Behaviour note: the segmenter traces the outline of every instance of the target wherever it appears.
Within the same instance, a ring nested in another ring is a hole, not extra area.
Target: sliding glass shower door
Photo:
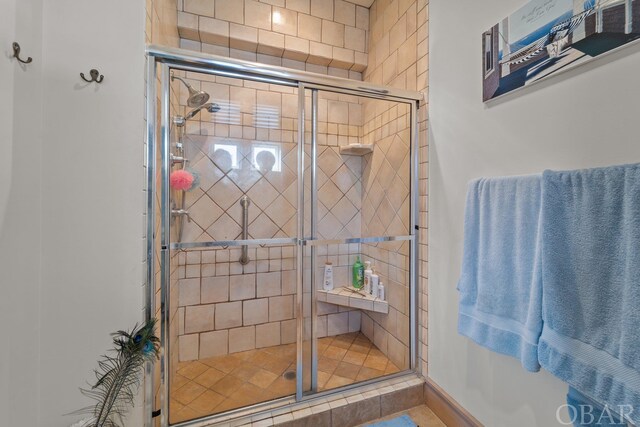
[[[304,110],[305,150],[304,201],[305,214],[303,250],[305,334],[304,347],[310,354],[304,360],[310,360],[308,387],[303,390],[308,394],[326,392],[408,370],[412,367],[412,276],[415,272],[413,214],[412,177],[417,175],[412,161],[414,154],[411,104],[379,96],[371,97],[341,89],[303,85],[306,92]],[[374,279],[374,287],[354,279],[354,266],[357,262],[369,266]],[[326,266],[331,266],[333,284],[327,287],[324,282]]]
[[[312,84],[293,79],[268,77],[167,60],[160,63],[160,136],[148,156],[154,160],[149,183],[157,217],[149,269],[155,280],[157,298],[150,298],[161,321],[163,354],[157,375],[156,412],[160,425],[190,425],[236,411],[259,411],[265,404],[282,398],[282,405],[415,369],[417,243],[415,205],[417,166],[415,101],[373,92]],[[332,286],[324,282],[328,265],[332,271]],[[368,266],[364,283],[365,272],[353,268],[359,264]]]

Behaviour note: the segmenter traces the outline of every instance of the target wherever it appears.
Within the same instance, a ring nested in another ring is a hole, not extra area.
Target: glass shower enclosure
[[[146,426],[197,425],[269,409],[403,374],[416,368],[417,345],[417,112],[421,94],[350,80],[185,51],[148,47],[147,124],[147,317],[157,317],[163,346],[161,360],[146,370]],[[362,286],[354,276],[354,265],[358,260],[370,267],[366,278],[376,286]],[[330,265],[333,272],[333,289],[324,285],[325,267]]]

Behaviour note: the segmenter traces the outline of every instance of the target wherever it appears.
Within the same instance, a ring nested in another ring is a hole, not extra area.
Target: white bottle
[[[377,275],[374,271],[371,275],[370,280],[371,295],[376,298],[379,294],[379,275]]]
[[[373,273],[373,271],[371,267],[371,261],[366,261],[365,263],[364,278],[364,291],[366,295],[370,295],[371,293],[371,276]]]
[[[385,288],[383,284],[384,283],[380,283],[378,287],[378,298],[383,301],[385,301],[386,296],[385,293]]]
[[[325,265],[324,270],[323,288],[325,291],[329,291],[334,289],[333,282],[333,274],[332,263],[328,261]]]

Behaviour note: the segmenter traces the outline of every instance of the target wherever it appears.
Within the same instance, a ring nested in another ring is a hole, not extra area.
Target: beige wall
[[[429,376],[487,427],[549,427],[561,425],[556,419],[556,409],[566,401],[567,385],[544,371],[534,374],[525,371],[516,359],[489,351],[457,333],[458,295],[456,284],[460,274],[463,244],[463,230],[466,184],[473,178],[539,173],[546,169],[567,170],[640,162],[640,145],[638,141],[638,101],[640,94],[637,71],[640,67],[640,45],[630,46],[520,90],[487,104],[482,102],[482,75],[481,34],[523,4],[520,0],[481,2],[474,0],[431,0],[432,24],[431,29],[432,81],[430,121],[430,239],[434,249],[430,254],[430,298],[429,314],[432,327],[429,332]],[[542,126],[530,126],[542,113],[545,118]]]

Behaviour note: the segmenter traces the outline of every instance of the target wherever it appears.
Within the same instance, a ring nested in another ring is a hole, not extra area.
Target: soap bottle
[[[365,294],[370,295],[371,293],[371,276],[373,272],[371,265],[371,261],[365,261],[364,280],[364,290]]]
[[[325,263],[324,272],[323,288],[325,291],[329,291],[334,289],[333,280],[333,276],[332,263],[330,262]]]
[[[377,297],[379,293],[379,275],[372,271],[372,273],[370,279],[370,293],[373,297]]]
[[[360,260],[359,256],[358,256],[353,266],[353,282],[352,284],[355,289],[362,289],[363,285],[364,267]]]
[[[380,283],[378,287],[378,297],[380,300],[384,301],[386,300],[385,289],[383,283]]]

